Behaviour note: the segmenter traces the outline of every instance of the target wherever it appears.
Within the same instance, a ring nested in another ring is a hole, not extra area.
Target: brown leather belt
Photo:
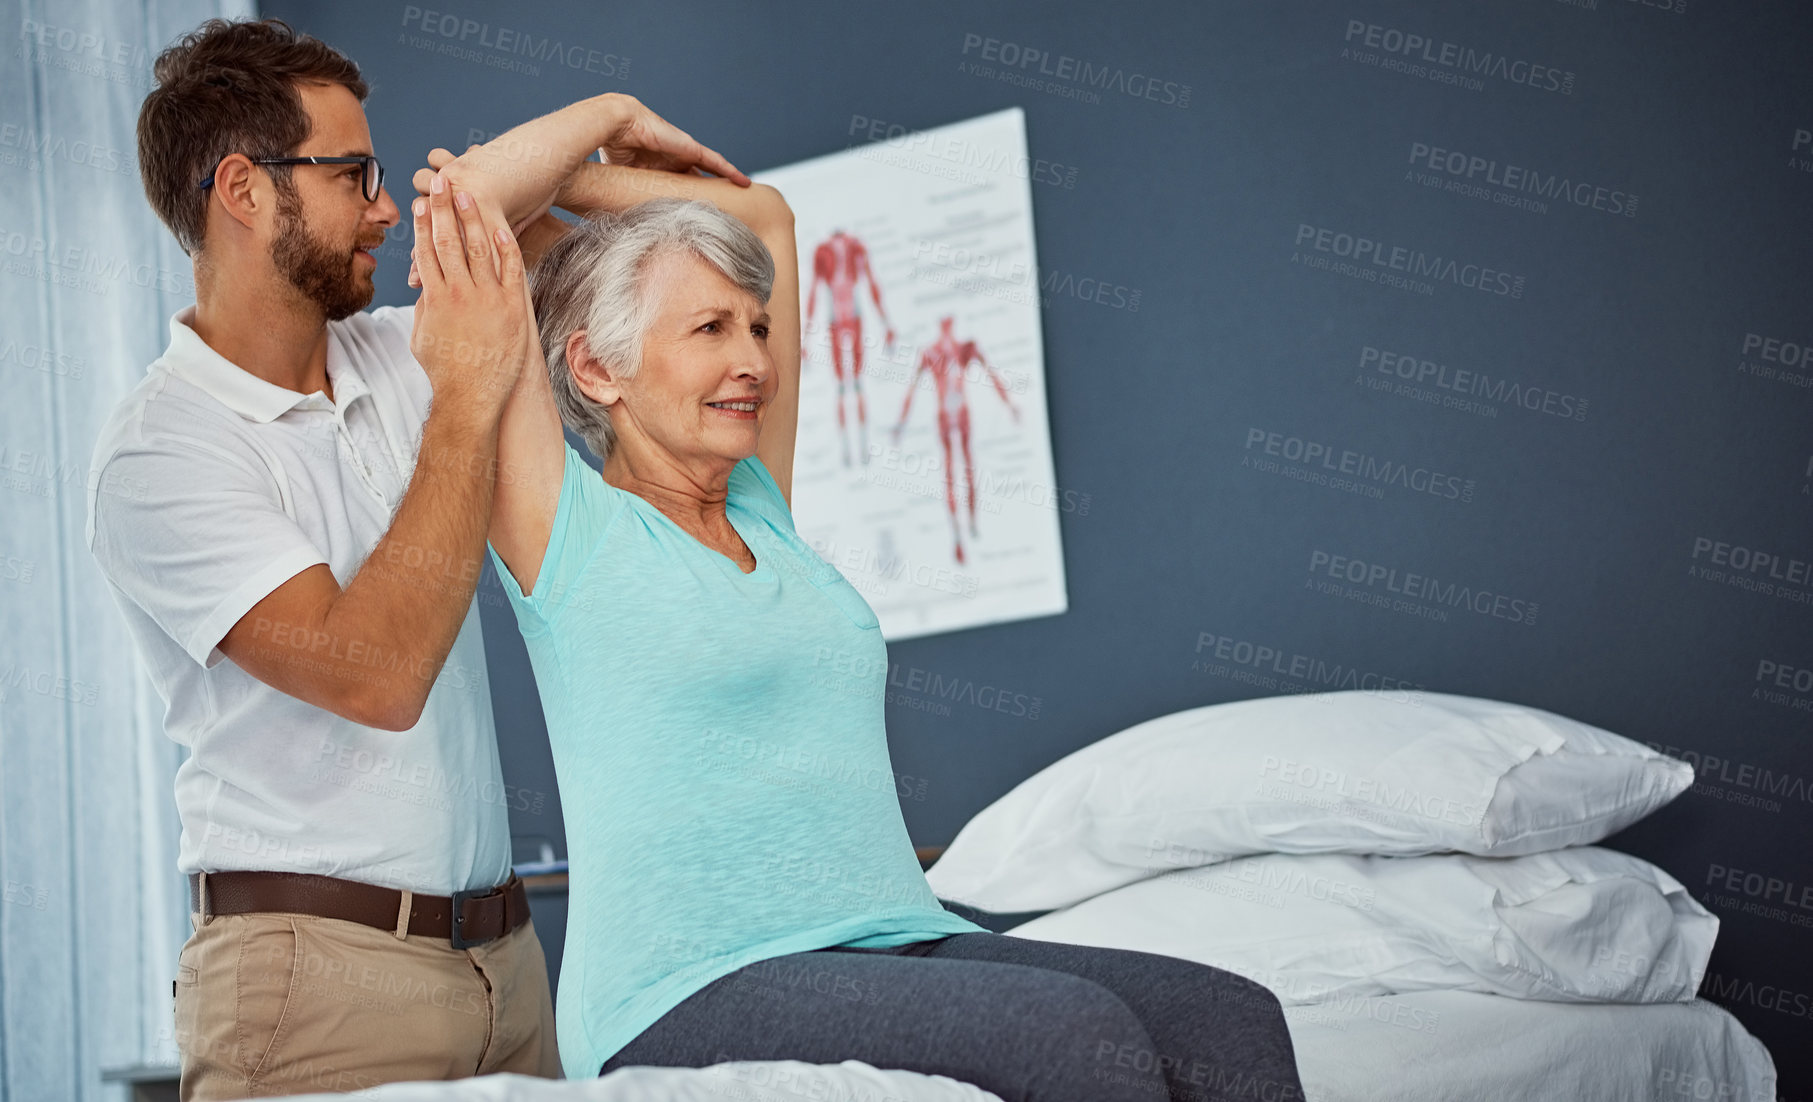
[[[189,876],[191,910],[207,916],[261,912],[299,913],[355,922],[391,932],[403,930],[403,891],[316,874],[260,871],[224,871],[206,874],[207,910],[202,912],[201,873]],[[517,929],[531,917],[523,881],[513,872],[504,885],[486,890],[456,892],[452,897],[410,893],[406,932],[411,935],[447,938],[454,949],[480,945]]]

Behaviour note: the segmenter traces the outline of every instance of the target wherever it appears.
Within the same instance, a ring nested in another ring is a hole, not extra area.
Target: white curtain
[[[175,1062],[171,991],[177,951],[189,933],[183,883],[177,874],[173,779],[182,751],[162,734],[162,704],[141,671],[122,621],[83,542],[91,448],[109,411],[166,345],[168,316],[193,299],[191,265],[147,205],[136,170],[136,119],[158,51],[209,16],[250,16],[250,0],[0,0],[0,322],[0,888],[0,1100],[82,1100],[124,1097],[122,1086],[102,1084],[101,1069]]]

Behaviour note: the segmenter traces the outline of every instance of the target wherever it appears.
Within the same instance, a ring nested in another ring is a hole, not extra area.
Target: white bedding
[[[1560,1004],[1460,991],[1436,991],[1285,1007],[1307,1102],[1652,1102],[1659,1099],[1774,1102],[1776,1081],[1773,1063],[1765,1048],[1725,1011],[1705,1001],[1646,1005]],[[790,1102],[800,1099],[885,1099],[889,1102],[1001,1102],[997,1095],[946,1077],[878,1069],[854,1060],[831,1066],[788,1061],[727,1063],[704,1069],[629,1067],[592,1081],[553,1081],[518,1075],[494,1075],[451,1082],[393,1084],[354,1093],[354,1097],[400,1102]],[[346,1094],[293,1096],[292,1102],[336,1102]]]
[[[1436,991],[1285,1007],[1307,1102],[1653,1102],[1657,1099],[1774,1102],[1776,1081],[1773,1063],[1765,1048],[1728,1013],[1707,1001],[1645,1005],[1560,1004],[1457,991]],[[592,1081],[553,1081],[518,1075],[495,1075],[444,1083],[397,1083],[354,1093],[355,1097],[395,1102],[775,1102],[802,1099],[886,1099],[890,1102],[1000,1102],[998,1096],[950,1078],[875,1068],[852,1059],[832,1066],[786,1061],[729,1063],[702,1069],[629,1067]],[[344,1093],[297,1096],[291,1102],[336,1102]]]
[[[1705,1001],[1644,1005],[1602,1005],[1538,1002],[1464,991],[1436,991],[1285,1007],[1307,1102],[1650,1102],[1679,1099],[1724,1102],[1774,1102],[1775,1067],[1766,1049],[1723,1009]]]
[[[576,1081],[550,1080],[515,1074],[497,1074],[454,1081],[394,1083],[351,1093],[350,1097],[396,1102],[701,1102],[796,1102],[802,1099],[846,1100],[871,1099],[893,1102],[1002,1102],[998,1095],[947,1077],[881,1069],[850,1059],[837,1064],[810,1064],[792,1060],[732,1062],[707,1068],[623,1067],[601,1078]],[[291,1096],[288,1102],[343,1102],[348,1093],[325,1093]]]
[[[1263,853],[1346,853],[1405,856],[1447,852],[1506,857],[1598,842],[1675,798],[1692,784],[1692,768],[1632,740],[1551,712],[1503,701],[1441,693],[1348,691],[1258,698],[1199,707],[1156,717],[1084,746],[1025,780],[967,822],[926,875],[937,897],[997,914],[1062,908],[1161,872]]]
[[[1399,857],[1340,854],[1255,856],[1163,873],[1012,927],[1009,936],[1158,953],[1221,968],[1267,985],[1286,1005],[1319,1002],[1338,996],[1381,996],[1429,990],[1464,990],[1540,1000],[1597,1003],[1648,1003],[1692,1000],[1714,946],[1719,920],[1698,904],[1678,881],[1645,860],[1600,847],[1588,846],[1511,858],[1482,858],[1457,854]]]
[[[1214,965],[1264,983],[1282,1000],[1308,1102],[1774,1102],[1776,1079],[1771,1055],[1729,1012],[1694,998],[1718,925],[1667,873],[1636,858],[1585,845],[1664,803],[1691,782],[1691,769],[1608,732],[1513,704],[1431,694],[1403,703],[1346,693],[1209,706],[1147,722],[1082,750],[1034,777],[971,821],[927,876],[937,895],[1000,913],[1062,908],[1006,931],[1009,936],[1146,951]],[[788,1060],[723,1063],[706,1069],[633,1067],[575,1083],[504,1074],[445,1083],[398,1083],[357,1093],[382,1102],[795,1102],[799,1099],[1000,1102],[998,1096],[957,1080],[847,1061],[820,1065]],[[1405,809],[1346,806],[1385,787],[1391,791],[1477,805],[1454,831],[1420,799]],[[1297,745],[1280,746],[1278,718],[1297,717]],[[1322,795],[1307,804],[1282,785],[1307,783]],[[1229,766],[1233,753],[1246,753],[1250,769]]]

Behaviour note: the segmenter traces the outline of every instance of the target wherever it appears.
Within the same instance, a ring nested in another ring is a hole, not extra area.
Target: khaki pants
[[[347,921],[290,913],[215,915],[204,925],[191,913],[193,933],[180,952],[175,1003],[175,1039],[181,1055],[181,1102],[356,1090],[394,1081],[456,1079],[498,1071],[561,1078],[546,963],[532,920],[501,938],[467,949],[453,949],[445,938],[409,937]]]

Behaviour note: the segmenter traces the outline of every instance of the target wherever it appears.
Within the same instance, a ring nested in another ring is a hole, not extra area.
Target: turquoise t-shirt
[[[738,462],[729,479],[726,514],[758,561],[752,574],[703,544],[642,498],[609,485],[569,443],[557,514],[533,592],[525,597],[494,549],[490,552],[525,639],[545,714],[565,819],[570,872],[568,925],[557,998],[557,1042],[567,1078],[585,1078],[671,1008],[715,978],[774,956],[838,945],[889,946],[985,929],[943,908],[925,881],[901,814],[885,736],[886,649],[875,614],[859,593],[799,537],[773,476],[754,457]]]

